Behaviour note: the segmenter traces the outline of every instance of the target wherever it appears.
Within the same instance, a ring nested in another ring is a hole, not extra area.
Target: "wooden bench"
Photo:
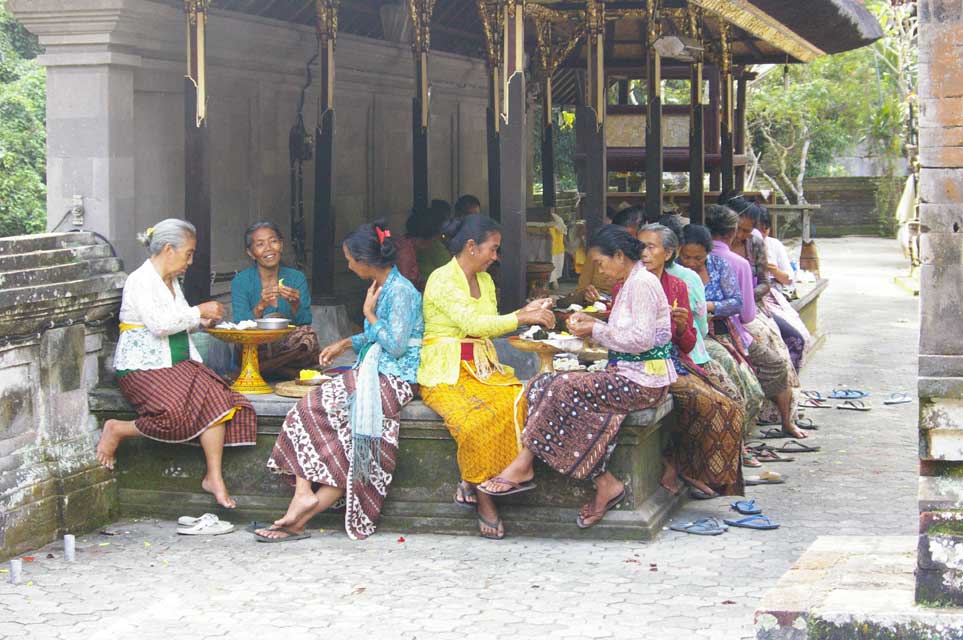
[[[221,510],[199,487],[205,466],[200,448],[162,443],[143,438],[124,441],[119,449],[116,470],[120,511],[123,515],[173,518],[187,514],[196,515],[209,511],[235,522],[275,519],[286,511],[292,488],[264,467],[284,418],[296,400],[273,395],[249,396],[258,415],[257,446],[225,449],[224,474],[239,507],[233,511]],[[671,397],[657,407],[628,416],[609,469],[627,484],[627,499],[596,527],[582,531],[575,526],[576,509],[594,494],[590,483],[570,481],[537,462],[535,491],[499,500],[508,535],[605,539],[648,539],[655,536],[680,498],[667,493],[659,484],[662,468],[661,453],[672,416]],[[418,400],[403,408],[399,461],[384,509],[380,527],[381,531],[477,534],[475,514],[456,507],[452,500],[459,477],[456,461],[456,447],[440,417]],[[101,386],[90,393],[91,410],[100,422],[110,418],[134,419],[133,411],[116,387]],[[342,513],[325,513],[316,519],[317,526],[335,530],[343,527]]]
[[[808,284],[796,284],[800,298],[790,302],[818,344],[822,337],[819,331],[818,320],[818,306],[819,298],[829,285],[829,279],[821,278],[814,283]]]

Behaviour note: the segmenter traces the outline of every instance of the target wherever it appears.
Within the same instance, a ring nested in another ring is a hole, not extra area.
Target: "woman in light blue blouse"
[[[287,513],[273,524],[254,531],[259,542],[280,542],[310,537],[305,531],[308,521],[343,497],[346,502],[345,529],[351,539],[363,539],[374,533],[397,460],[401,408],[412,399],[424,331],[421,294],[395,267],[397,250],[390,232],[383,223],[364,224],[346,238],[342,247],[350,270],[370,283],[363,308],[365,319],[363,332],[329,345],[320,353],[320,365],[327,365],[350,347],[359,355],[354,368],[309,392],[287,415],[268,463],[268,468],[293,480],[296,489]]]
[[[266,376],[286,378],[297,377],[299,369],[315,365],[319,350],[318,338],[312,328],[311,300],[306,277],[301,271],[281,265],[281,260],[284,244],[280,230],[273,222],[259,221],[250,225],[245,234],[246,252],[255,264],[237,274],[232,282],[232,309],[234,322],[270,317],[288,318],[296,328],[281,341],[259,347],[260,372]]]

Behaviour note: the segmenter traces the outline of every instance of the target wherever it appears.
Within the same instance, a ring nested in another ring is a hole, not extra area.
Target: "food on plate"
[[[326,377],[320,372],[315,370],[307,369],[302,369],[299,373],[299,379],[303,381],[308,381],[322,378]]]
[[[225,330],[245,330],[252,329],[257,327],[257,322],[253,320],[244,320],[237,323],[229,322],[220,322],[213,328]]]

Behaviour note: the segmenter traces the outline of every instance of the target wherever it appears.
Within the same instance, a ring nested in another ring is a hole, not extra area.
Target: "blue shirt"
[[[300,271],[282,266],[279,270],[279,279],[284,281],[283,286],[298,289],[300,293],[300,303],[297,313],[293,314],[289,303],[278,295],[277,306],[266,308],[263,313],[263,318],[275,312],[291,320],[294,325],[312,325],[311,300],[306,278]],[[237,273],[232,282],[232,298],[233,322],[254,319],[253,310],[261,299],[262,284],[256,265]]]
[[[350,337],[354,351],[359,355],[355,367],[359,365],[367,347],[377,341],[382,350],[378,363],[378,373],[395,376],[411,383],[415,383],[420,362],[421,342],[424,335],[425,324],[422,312],[422,296],[412,284],[394,266],[386,279],[375,309],[378,321],[372,325],[365,319],[363,332]]]

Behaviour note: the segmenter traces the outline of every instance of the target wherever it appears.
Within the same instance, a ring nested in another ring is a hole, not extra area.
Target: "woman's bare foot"
[[[583,525],[588,528],[600,521],[604,516],[608,507],[608,503],[625,491],[625,485],[608,472],[596,479],[596,493],[594,499],[581,507],[579,513]]]
[[[222,478],[212,478],[206,475],[201,484],[202,489],[212,494],[219,505],[232,510],[236,507],[236,503],[230,495],[226,486]]]
[[[479,529],[482,536],[486,537],[499,539],[503,538],[505,534],[503,524],[501,520],[494,500],[485,494],[478,494],[478,506],[477,511],[479,519]]]
[[[678,480],[678,471],[673,463],[668,457],[663,457],[664,467],[664,471],[660,481],[660,485],[672,494],[675,495],[681,490],[681,486]]]
[[[273,539],[281,539],[291,537],[291,534],[299,535],[305,532],[305,527],[287,526],[282,527],[276,524],[274,527],[256,530],[255,533],[263,537]]]
[[[460,505],[472,508],[477,507],[477,494],[474,485],[465,481],[460,481],[457,487],[454,501]]]
[[[794,438],[801,439],[807,438],[810,436],[805,431],[801,430],[793,424],[788,425],[790,426],[783,426],[783,431],[789,434]]]
[[[690,485],[693,488],[704,493],[709,496],[716,495],[716,492],[710,487],[701,481],[687,476],[682,476],[684,481]]]
[[[312,493],[301,494],[296,493],[292,498],[286,514],[281,518],[275,521],[274,525],[278,527],[289,528],[298,526],[302,516],[316,507],[319,501],[317,497]]]
[[[103,466],[109,469],[114,469],[115,463],[115,452],[121,441],[120,428],[119,421],[111,419],[106,421],[103,427],[99,442],[96,449],[96,458]]]

